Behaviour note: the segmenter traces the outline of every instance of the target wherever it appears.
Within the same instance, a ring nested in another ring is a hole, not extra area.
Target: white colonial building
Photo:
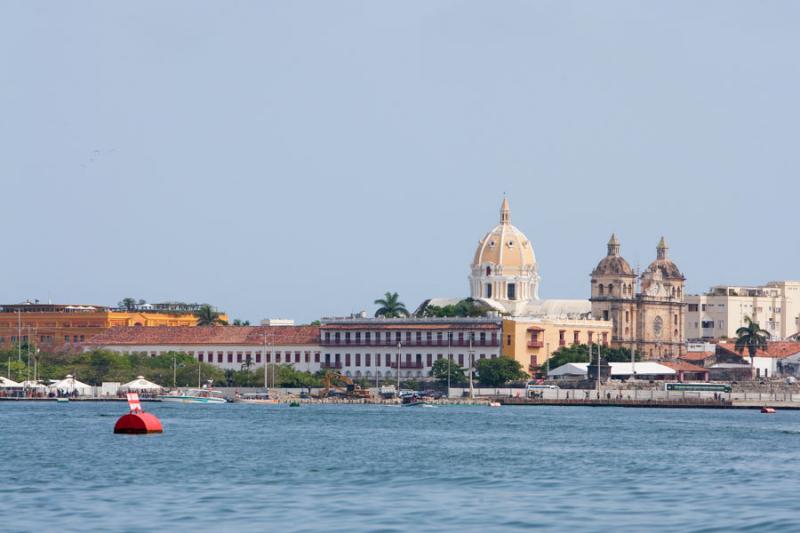
[[[325,319],[321,326],[243,326],[183,327],[115,327],[93,337],[85,346],[85,350],[100,348],[122,353],[143,353],[154,357],[169,352],[185,353],[198,360],[225,369],[241,370],[247,368],[251,370],[271,364],[291,364],[296,370],[314,372],[327,368],[336,370],[349,377],[385,380],[396,379],[398,370],[401,378],[422,379],[429,377],[434,361],[449,357],[454,363],[465,369],[480,359],[499,357],[502,320],[493,318],[401,319],[350,318],[346,319]]]
[[[774,340],[786,339],[795,335],[800,331],[800,281],[773,281],[764,285],[756,286],[715,286],[702,295],[691,295],[686,297],[687,308],[685,324],[685,335],[687,339],[706,339],[735,338],[737,329],[745,325],[745,317],[750,317],[769,333]]]

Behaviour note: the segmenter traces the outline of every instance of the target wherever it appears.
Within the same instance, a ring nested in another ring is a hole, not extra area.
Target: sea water
[[[139,436],[112,434],[113,424],[127,407],[120,403],[0,402],[0,528],[4,531],[90,530],[245,531],[445,530],[474,531],[527,529],[597,531],[800,531],[798,460],[800,441],[800,411],[763,415],[754,410],[636,409],[593,407],[483,407],[445,406],[433,408],[353,405],[306,405],[300,406],[144,404],[146,409],[162,419],[164,434]]]

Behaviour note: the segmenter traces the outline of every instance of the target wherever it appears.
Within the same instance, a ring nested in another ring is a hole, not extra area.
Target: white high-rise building
[[[686,297],[687,309],[685,324],[686,338],[691,340],[729,338],[735,338],[737,329],[745,325],[745,317],[749,317],[759,324],[762,329],[768,330],[775,341],[796,335],[800,329],[800,281],[773,281],[761,286],[715,286],[702,295],[690,295]]]

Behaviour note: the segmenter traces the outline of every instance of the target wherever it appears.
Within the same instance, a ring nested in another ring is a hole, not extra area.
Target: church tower
[[[613,233],[607,245],[607,256],[601,260],[591,274],[591,294],[592,316],[597,319],[609,320],[613,321],[612,338],[612,345],[631,349],[635,348],[637,326],[636,283],[636,276],[628,263],[620,254],[621,244]]]
[[[685,352],[684,321],[685,308],[684,297],[685,277],[668,256],[668,247],[663,236],[656,247],[656,258],[641,275],[641,301],[639,334],[643,351],[648,358],[661,358],[678,356]]]

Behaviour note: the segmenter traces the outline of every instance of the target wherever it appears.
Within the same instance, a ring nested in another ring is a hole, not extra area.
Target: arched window
[[[604,295],[604,287],[601,283],[598,287],[598,292],[600,296]]]
[[[609,284],[608,287],[608,294],[611,295],[613,294],[613,284]]]
[[[492,267],[488,266],[486,268],[486,276],[490,276],[491,274],[491,268]]]
[[[486,286],[486,298],[492,298],[492,285],[489,283],[487,283]]]

